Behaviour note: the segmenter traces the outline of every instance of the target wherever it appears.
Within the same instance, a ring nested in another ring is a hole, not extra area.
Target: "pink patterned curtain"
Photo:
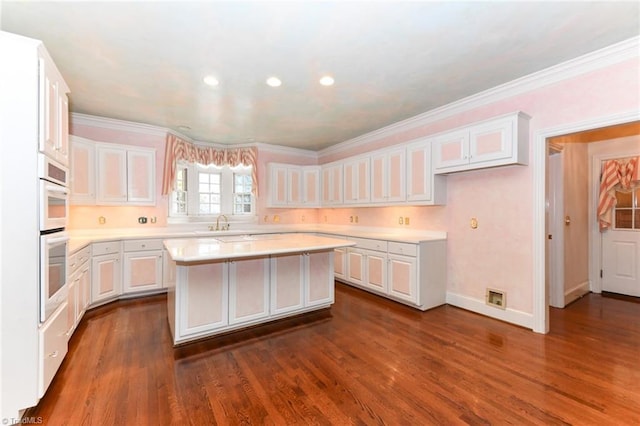
[[[257,195],[258,188],[257,179],[257,150],[255,147],[243,148],[221,149],[210,147],[197,146],[189,142],[183,140],[172,134],[167,134],[165,153],[164,171],[162,191],[162,195],[168,195],[174,188],[176,169],[176,165],[178,161],[183,161],[205,165],[210,165],[221,166],[225,165],[234,166],[242,165],[247,166],[252,166],[252,178],[254,195]]]
[[[640,186],[640,157],[633,157],[625,159],[609,160],[604,162],[601,177],[599,200],[597,212],[601,232],[609,228],[612,223],[612,210],[616,203],[616,199],[615,194],[616,190],[631,190]]]

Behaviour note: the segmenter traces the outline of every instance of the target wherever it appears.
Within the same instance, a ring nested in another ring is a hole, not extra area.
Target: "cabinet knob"
[[[49,358],[56,358],[58,356],[59,352],[57,350],[53,352],[48,355]]]

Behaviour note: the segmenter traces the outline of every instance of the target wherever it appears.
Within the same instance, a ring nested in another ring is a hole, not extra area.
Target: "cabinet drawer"
[[[40,372],[39,379],[39,397],[43,396],[62,362],[67,352],[67,344],[68,340],[67,331],[67,323],[68,305],[64,303],[61,309],[43,325],[39,331],[40,348],[39,353]]]
[[[388,249],[389,253],[398,254],[408,256],[417,256],[417,245],[408,243],[388,242]]]
[[[69,256],[69,266],[70,274],[72,274],[76,271],[86,262],[90,259],[91,255],[91,248],[92,247],[88,246],[84,248]]]
[[[107,254],[112,254],[120,252],[120,241],[113,241],[111,242],[94,243],[92,246],[92,256]]]
[[[163,250],[163,244],[161,239],[146,239],[144,240],[128,240],[124,241],[124,251],[127,252],[137,251],[158,250]]]
[[[354,238],[350,238],[357,243],[357,248],[386,252],[387,250],[387,241],[368,239]]]

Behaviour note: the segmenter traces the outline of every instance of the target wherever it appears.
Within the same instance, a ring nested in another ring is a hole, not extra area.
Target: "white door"
[[[617,203],[612,216],[614,221],[613,226],[602,234],[602,290],[625,295],[640,297],[640,188],[632,192],[616,192]]]

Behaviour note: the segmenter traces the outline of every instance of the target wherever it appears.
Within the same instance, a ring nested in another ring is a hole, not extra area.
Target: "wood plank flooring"
[[[335,305],[328,310],[173,349],[170,340],[164,296],[120,302],[88,312],[70,342],[70,352],[43,400],[26,415],[41,417],[46,425],[406,425],[509,424],[640,425],[640,304],[591,294],[564,309],[551,311],[551,333],[543,335],[446,305],[423,313],[337,283]]]

